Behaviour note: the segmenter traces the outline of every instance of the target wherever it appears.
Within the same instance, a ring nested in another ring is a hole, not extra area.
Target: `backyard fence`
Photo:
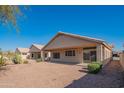
[[[121,53],[120,54],[120,62],[124,70],[124,52],[123,52]]]

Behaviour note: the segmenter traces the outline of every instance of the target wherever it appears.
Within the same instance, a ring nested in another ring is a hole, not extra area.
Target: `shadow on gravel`
[[[6,70],[10,69],[8,67],[4,66],[2,67],[0,67],[0,71]]]
[[[72,65],[76,65],[80,63],[74,62],[76,63],[70,62],[49,62],[52,63],[59,64]]]
[[[92,74],[88,74],[84,76],[77,80],[75,80],[70,84],[65,87],[66,88],[118,88],[123,87],[122,83],[122,79],[118,78],[108,77],[109,76],[104,76],[97,74],[98,75]]]
[[[1,68],[0,66],[0,77],[4,75],[5,76],[7,76],[5,72],[9,70],[10,70],[10,68],[6,66],[2,66]]]
[[[85,76],[82,77],[76,80],[75,80],[70,84],[64,87],[67,88],[118,88],[123,87],[124,83],[124,75],[120,68],[121,68],[120,65],[120,63],[118,62],[111,62],[105,66],[104,67],[98,74],[92,74],[88,73],[89,72],[85,69],[87,68],[82,68],[82,70],[79,70],[80,72],[87,73]]]

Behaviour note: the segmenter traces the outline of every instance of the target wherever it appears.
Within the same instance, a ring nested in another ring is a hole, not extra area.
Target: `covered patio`
[[[103,41],[102,40],[86,37],[81,36],[77,35],[70,34],[61,32],[60,32],[52,39],[51,40],[47,45],[44,45],[46,46],[42,49],[43,51],[43,53],[48,52],[52,53],[51,54],[50,61],[53,62],[62,62],[83,63],[90,63],[95,61],[100,62],[110,61],[112,54],[112,50],[111,46],[110,46]],[[45,59],[45,56],[43,56],[43,59]]]

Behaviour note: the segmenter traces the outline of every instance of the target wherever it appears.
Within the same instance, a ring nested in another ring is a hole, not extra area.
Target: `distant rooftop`
[[[29,52],[29,48],[17,48],[20,52],[27,53]]]
[[[32,45],[41,50],[44,46],[45,45],[36,44],[32,44]]]

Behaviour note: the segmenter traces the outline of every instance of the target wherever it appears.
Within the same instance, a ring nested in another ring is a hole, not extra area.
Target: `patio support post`
[[[101,45],[97,45],[97,61],[101,61],[99,62],[103,61],[103,46]]]
[[[41,55],[42,61],[46,61],[45,60],[44,57],[45,59],[44,55],[45,57],[44,51],[41,51]]]

